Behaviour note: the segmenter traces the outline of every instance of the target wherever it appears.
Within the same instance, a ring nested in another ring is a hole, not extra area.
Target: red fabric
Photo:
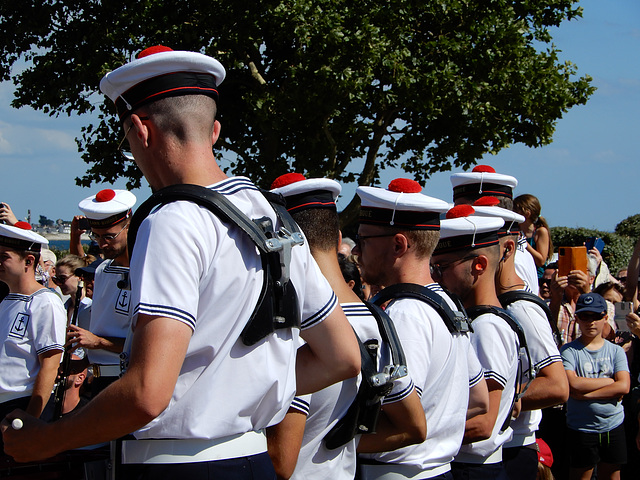
[[[148,48],[140,52],[137,56],[138,59],[160,52],[173,51],[173,49],[161,45],[157,45],[157,46],[148,47]]]
[[[274,189],[283,187],[297,182],[306,180],[305,176],[299,173],[292,172],[282,175],[275,179],[271,185],[271,189]]]
[[[102,190],[96,194],[96,201],[101,203],[103,202],[107,202],[115,198],[116,194],[114,190],[110,189],[105,189],[103,190]]]
[[[497,206],[500,202],[500,201],[497,197],[491,196],[487,196],[479,199],[475,201],[473,205],[476,206]]]
[[[422,187],[419,183],[414,180],[402,178],[398,178],[391,181],[387,190],[399,193],[419,193],[422,191]]]
[[[14,227],[19,228],[25,230],[31,230],[32,228],[30,224],[26,222],[22,221],[19,221],[14,224]]]
[[[457,205],[452,208],[447,212],[446,217],[448,219],[453,219],[458,218],[467,217],[475,212],[472,206],[468,205]]]
[[[486,165],[479,165],[475,167],[474,167],[472,171],[472,172],[481,173],[496,173],[494,168],[490,166]]]

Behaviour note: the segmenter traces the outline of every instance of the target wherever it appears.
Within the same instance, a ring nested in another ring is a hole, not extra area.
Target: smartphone
[[[588,274],[587,261],[587,248],[584,246],[579,246],[577,247],[559,247],[558,252],[558,276],[567,276],[571,270],[581,270]]]
[[[617,331],[623,331],[621,332],[629,331],[628,325],[626,321],[626,315],[631,312],[633,312],[633,302],[627,302],[614,302],[615,312],[614,319],[617,327]]]
[[[78,228],[81,230],[90,230],[91,228],[89,222],[89,220],[85,217],[78,219]]]
[[[602,254],[605,244],[605,243],[601,238],[597,237],[590,237],[585,241],[585,246],[587,250],[587,252],[593,248],[595,247]]]

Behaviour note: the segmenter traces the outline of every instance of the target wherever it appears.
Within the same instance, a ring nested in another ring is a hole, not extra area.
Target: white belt
[[[267,451],[267,443],[265,433],[261,430],[214,439],[156,439],[126,440],[122,442],[122,464],[165,464],[190,463],[211,461],[242,457],[263,453]]]
[[[451,470],[450,464],[447,464],[430,469],[425,470],[415,465],[395,464],[360,464],[362,478],[366,480],[414,480],[431,478],[445,473]]]
[[[108,365],[98,364],[92,364],[92,372],[95,377],[119,377],[121,373],[121,369],[119,364],[112,364]]]

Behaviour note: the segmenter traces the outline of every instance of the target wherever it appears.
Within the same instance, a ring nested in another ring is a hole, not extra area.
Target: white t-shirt
[[[126,338],[129,329],[130,315],[133,310],[131,306],[131,290],[122,289],[117,285],[119,281],[124,279],[129,271],[128,267],[112,265],[113,260],[108,260],[101,263],[96,269],[95,276],[90,325],[89,331],[101,337],[109,337]],[[120,365],[120,354],[102,349],[87,349],[90,363],[105,365]]]
[[[555,362],[562,362],[562,358],[554,341],[552,331],[546,315],[542,308],[532,302],[524,300],[519,300],[510,304],[507,310],[520,324],[524,332],[535,373]],[[540,410],[522,411],[517,419],[510,423],[513,430],[513,438],[503,446],[507,447],[516,447],[535,443],[535,433],[543,416]],[[530,367],[526,356],[523,363],[525,383],[529,379],[530,373]]]
[[[169,406],[155,419],[135,433],[136,438],[188,438],[213,439],[260,429],[281,422],[293,398],[296,386],[295,364],[299,330],[280,328],[252,346],[243,345],[240,335],[257,303],[263,282],[261,260],[255,245],[239,227],[226,225],[210,211],[193,203],[180,201],[168,204],[151,213],[141,224],[131,259],[133,329],[139,313],[170,318],[187,325],[193,332]],[[290,271],[291,280],[298,294],[303,330],[321,322],[337,307],[337,299],[305,245],[293,247]],[[270,204],[248,179],[236,176],[209,187],[222,194],[251,219],[268,216],[276,224],[276,216]]]
[[[518,364],[518,343],[517,336],[505,320],[492,313],[479,315],[472,323],[473,332],[471,336],[471,342],[485,372],[485,379],[494,380],[503,386],[498,415],[490,438],[469,444],[462,445],[455,461],[470,463],[496,463],[501,461],[501,446],[510,439],[513,431],[510,426],[503,432],[499,431],[510,414],[514,395]],[[491,455],[495,455],[490,461],[486,461]]]
[[[415,467],[415,474],[421,473],[419,478],[428,478],[450,470],[450,463],[459,449],[464,433],[470,386],[476,384],[481,377],[482,369],[466,334],[452,335],[438,313],[423,301],[409,298],[400,298],[388,304],[386,311],[393,320],[406,356],[409,373],[421,398],[421,402],[426,415],[427,437],[423,443],[409,446],[389,452],[361,456],[385,463],[401,464],[409,468]],[[447,301],[453,310],[457,308],[438,284],[431,284],[426,287],[439,294]],[[363,468],[363,478],[375,478],[376,468]]]
[[[64,351],[66,324],[66,313],[59,297],[49,289],[43,288],[30,295],[11,293],[0,302],[0,331],[3,341],[0,353],[0,403],[31,395],[40,366],[38,355],[54,350]]]
[[[330,386],[311,395],[296,397],[290,407],[307,416],[304,435],[295,470],[291,478],[302,480],[313,479],[340,480],[338,479],[351,480],[355,477],[357,437],[353,439],[342,447],[331,450],[326,448],[323,440],[326,435],[345,414],[355,398],[361,379],[361,375]],[[379,346],[378,365],[378,372],[383,366],[391,364],[389,348],[382,342],[376,321],[363,303],[340,304],[359,338],[364,343],[374,339]],[[414,390],[411,379],[408,375],[395,381],[386,403],[397,402],[407,397]]]
[[[83,297],[78,306],[78,311],[77,326],[86,330],[90,330],[91,311],[92,303],[92,299],[87,297]],[[81,347],[77,347],[72,353],[83,359],[87,354],[87,349]],[[64,302],[64,307],[67,312],[70,307],[71,299],[69,298]]]
[[[526,237],[522,236],[518,239],[517,247],[514,260],[516,273],[525,283],[527,289],[537,295],[539,291],[539,287],[537,269],[534,258],[526,249],[527,243]]]

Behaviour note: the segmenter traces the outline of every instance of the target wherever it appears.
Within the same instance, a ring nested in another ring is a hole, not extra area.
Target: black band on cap
[[[36,252],[40,252],[42,245],[38,242],[34,242],[26,240],[18,239],[12,237],[0,236],[0,245],[6,247],[11,248],[16,250]]]
[[[454,201],[461,197],[476,196],[476,195],[489,196],[499,196],[513,198],[513,189],[509,186],[491,183],[481,183],[483,184],[477,183],[459,185],[453,188],[453,197]],[[482,192],[480,192],[480,187],[482,187]]]
[[[324,190],[315,190],[295,195],[285,196],[287,210],[292,213],[314,208],[314,209],[318,208],[337,209],[332,193]]]
[[[505,222],[505,225],[498,230],[498,237],[500,238],[511,235],[519,236],[520,233],[519,224],[514,221]]]
[[[115,103],[118,114],[121,120],[134,110],[148,103],[169,97],[193,94],[205,95],[218,100],[218,94],[215,77],[211,75],[191,72],[176,72],[151,78],[132,87],[117,98]]]
[[[397,210],[395,211],[381,208],[361,207],[359,220],[361,224],[367,224],[383,226],[390,226],[415,230],[440,230],[440,214],[435,212],[415,211],[403,211]]]
[[[434,254],[441,254],[461,250],[482,248],[498,244],[498,235],[496,231],[490,231],[492,232],[477,233],[474,239],[474,235],[470,234],[446,238],[441,238],[435,249]]]
[[[131,209],[128,210],[103,219],[94,219],[88,218],[89,224],[91,227],[100,228],[105,228],[110,227],[116,224],[129,217],[132,213]]]

